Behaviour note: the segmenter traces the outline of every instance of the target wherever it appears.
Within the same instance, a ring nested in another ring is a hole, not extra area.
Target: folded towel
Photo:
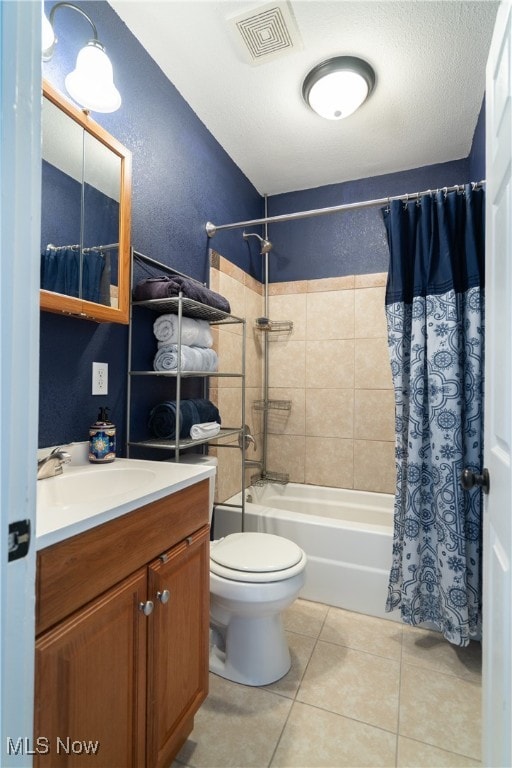
[[[221,419],[218,409],[211,401],[204,399],[189,399],[180,401],[180,438],[189,438],[192,425],[211,421],[215,421],[221,424]],[[149,415],[148,426],[151,434],[157,438],[174,440],[176,436],[176,415],[177,409],[175,401],[164,401],[153,408]]]
[[[218,365],[218,359],[217,354],[213,349],[181,345],[181,371],[208,372],[213,372],[217,371]],[[178,344],[160,345],[154,359],[153,365],[154,371],[170,371],[177,370],[178,366]]]
[[[205,423],[195,424],[191,427],[190,432],[190,436],[193,440],[211,438],[219,434],[221,428],[219,423],[215,422],[207,422]]]
[[[181,341],[183,345],[210,348],[213,344],[213,339],[209,323],[205,320],[182,317],[181,322]],[[159,342],[163,342],[167,344],[175,344],[179,342],[178,333],[178,316],[175,314],[164,314],[157,317],[153,325],[154,335]]]
[[[145,278],[136,285],[133,292],[134,299],[138,301],[165,298],[177,296],[181,291],[184,297],[189,298],[230,314],[230,305],[227,299],[190,278],[177,275],[172,277],[166,276],[162,276],[155,278]]]

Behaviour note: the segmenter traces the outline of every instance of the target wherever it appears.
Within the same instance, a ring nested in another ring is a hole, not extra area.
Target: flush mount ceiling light
[[[316,113],[325,118],[333,120],[343,119],[357,110],[370,95],[375,85],[375,73],[371,66],[364,60],[349,56],[334,57],[319,64],[310,71],[303,82],[302,91],[304,100]]]
[[[121,106],[121,97],[113,81],[113,68],[103,45],[99,42],[96,27],[88,15],[80,8],[72,3],[64,2],[58,2],[51,8],[49,20],[43,12],[42,31],[42,57],[45,62],[52,58],[57,40],[54,30],[54,20],[55,12],[60,8],[66,7],[78,12],[89,22],[93,31],[93,38],[79,51],[75,69],[65,77],[66,90],[74,100],[83,107],[93,111],[106,113],[115,111]]]

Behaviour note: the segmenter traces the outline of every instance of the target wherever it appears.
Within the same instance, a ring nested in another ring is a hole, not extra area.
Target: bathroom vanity
[[[35,728],[35,766],[73,766],[94,764],[103,768],[167,768],[193,728],[194,714],[208,693],[209,562],[208,487],[205,471],[188,468],[198,479],[187,480],[188,485],[38,550],[37,560]]]

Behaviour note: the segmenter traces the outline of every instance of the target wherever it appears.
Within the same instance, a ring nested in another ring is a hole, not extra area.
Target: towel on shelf
[[[180,430],[179,435],[181,439],[189,438],[192,425],[214,421],[221,424],[220,414],[216,406],[208,399],[188,399],[180,401]],[[176,401],[163,401],[150,411],[148,425],[150,432],[155,438],[176,440],[176,422],[177,406]]]
[[[181,371],[208,372],[213,372],[217,371],[218,365],[218,359],[217,354],[213,349],[181,345]],[[170,371],[177,370],[178,366],[178,344],[159,345],[153,363],[153,367],[155,371]]]
[[[136,285],[133,291],[133,296],[136,301],[167,298],[177,296],[182,292],[183,296],[227,313],[231,311],[229,302],[226,298],[199,283],[191,278],[178,275],[174,276],[162,276],[154,278],[145,278]]]
[[[181,341],[183,345],[209,348],[213,346],[213,339],[209,323],[205,320],[197,319],[186,317],[181,317]],[[179,342],[178,331],[178,323],[179,317],[175,314],[164,314],[157,317],[153,325],[154,335],[159,342],[163,342],[167,344],[175,344]]]
[[[206,422],[192,425],[190,431],[190,437],[195,440],[200,439],[204,439],[211,438],[219,434],[221,427],[218,422]]]

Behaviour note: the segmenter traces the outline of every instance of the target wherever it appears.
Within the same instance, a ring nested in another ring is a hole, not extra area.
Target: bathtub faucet
[[[239,435],[239,445],[242,450],[247,450],[251,442],[253,445],[253,450],[256,450],[257,447],[255,438],[251,433],[248,425],[244,425],[244,426]]]

